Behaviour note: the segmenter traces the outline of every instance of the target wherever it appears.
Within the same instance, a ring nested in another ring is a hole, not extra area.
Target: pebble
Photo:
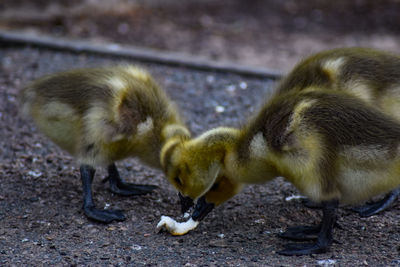
[[[230,85],[225,89],[229,92],[232,93],[236,91],[236,86],[234,85]]]
[[[292,195],[287,197],[286,196],[285,201],[290,201],[300,199],[304,199],[307,197],[300,195]]]
[[[248,87],[246,82],[240,82],[239,87],[243,90],[247,89],[247,87]]]
[[[265,220],[263,219],[258,219],[254,221],[256,224],[265,224]]]
[[[217,106],[216,105],[215,110],[217,113],[221,113],[225,111],[225,108],[222,106]]]
[[[211,75],[210,75],[206,77],[207,82],[211,84],[211,83],[215,82],[215,77]]]
[[[336,264],[336,260],[328,259],[324,260],[319,260],[318,259],[317,264],[323,266],[327,266]]]
[[[142,250],[142,247],[140,245],[134,244],[131,246],[132,251],[133,250],[138,251]]]
[[[29,171],[27,174],[33,177],[37,178],[43,175],[42,174],[42,173],[38,171]]]

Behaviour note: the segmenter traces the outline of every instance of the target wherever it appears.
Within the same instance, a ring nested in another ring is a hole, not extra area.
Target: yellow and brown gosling
[[[400,97],[398,86],[400,82],[400,61],[398,57],[374,50],[362,49],[340,49],[324,53],[310,61],[306,60],[298,66],[309,64],[310,73],[299,71],[304,77],[303,85],[298,87],[286,81],[296,74],[297,68],[283,80],[276,93],[242,129],[218,128],[209,131],[192,140],[184,141],[172,151],[162,150],[161,157],[163,166],[171,183],[187,198],[199,199],[192,217],[196,220],[202,219],[214,206],[222,203],[237,193],[244,184],[265,182],[282,175],[291,182],[304,194],[314,201],[322,203],[324,216],[321,225],[308,231],[318,234],[318,242],[305,245],[293,245],[280,252],[286,255],[308,254],[325,252],[332,242],[332,229],[336,218],[335,211],[338,203],[349,204],[360,203],[376,195],[388,192],[392,190],[397,191],[400,184],[400,146],[400,126],[395,107]],[[297,239],[305,237],[304,228],[291,228],[283,237]],[[292,86],[292,90],[285,90],[285,86]]]
[[[152,167],[160,168],[160,152],[164,144],[171,140],[185,140],[189,138],[190,134],[180,117],[176,108],[165,93],[145,70],[129,65],[109,67],[78,69],[62,72],[42,77],[25,87],[21,92],[21,107],[24,114],[32,117],[39,130],[56,144],[76,158],[79,163],[84,195],[84,202],[83,209],[88,218],[101,222],[108,223],[114,220],[120,221],[125,220],[125,215],[119,210],[105,210],[96,208],[92,198],[92,182],[95,172],[95,167],[103,166],[108,168],[110,191],[122,195],[139,195],[151,192],[156,186],[126,183],[119,175],[115,162],[128,157],[137,157],[142,161]]]
[[[305,59],[295,66],[293,70],[278,84],[275,95],[276,96],[292,92],[308,91],[312,90],[323,91],[332,91],[337,90],[355,97],[376,108],[395,119],[400,120],[400,73],[400,57],[394,54],[367,48],[339,48],[318,53]],[[214,185],[208,185],[211,189],[199,200],[210,205],[202,205],[203,209],[211,211],[214,206],[218,206],[238,193],[244,186],[220,172]],[[378,213],[390,206],[400,193],[400,188],[396,188],[380,201],[360,207],[358,210],[361,216],[370,216]],[[194,203],[190,198],[181,196],[183,213]],[[189,151],[185,157],[197,157],[198,163],[207,165],[201,151],[191,156]],[[165,162],[169,163],[171,153],[164,153]],[[180,184],[177,176],[173,182]],[[179,148],[184,152],[186,145]],[[224,138],[223,129],[220,138]],[[201,184],[198,180],[192,183]],[[202,142],[197,142],[201,148]],[[202,219],[206,213],[202,212]],[[210,135],[206,132],[204,136]]]

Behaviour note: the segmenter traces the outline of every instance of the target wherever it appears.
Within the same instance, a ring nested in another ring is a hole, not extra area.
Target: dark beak
[[[212,211],[215,206],[215,204],[211,203],[207,203],[204,196],[197,201],[194,211],[192,215],[192,219],[195,221],[200,221],[205,218],[206,215]]]
[[[178,193],[179,199],[180,199],[181,207],[182,214],[186,213],[190,208],[194,206],[194,204],[193,200],[189,197],[185,197],[180,193]]]

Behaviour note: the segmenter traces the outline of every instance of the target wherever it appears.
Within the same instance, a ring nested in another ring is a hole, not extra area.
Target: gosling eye
[[[179,177],[175,177],[174,180],[179,186],[182,186],[183,185],[181,179]]]

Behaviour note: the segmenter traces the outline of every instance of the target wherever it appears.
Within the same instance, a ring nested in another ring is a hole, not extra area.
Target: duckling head
[[[189,141],[175,140],[164,146],[163,150],[161,152],[161,161],[167,177],[170,183],[185,197],[195,200],[204,195],[213,185],[222,167],[223,154],[217,149],[210,148],[207,144],[194,139]]]

